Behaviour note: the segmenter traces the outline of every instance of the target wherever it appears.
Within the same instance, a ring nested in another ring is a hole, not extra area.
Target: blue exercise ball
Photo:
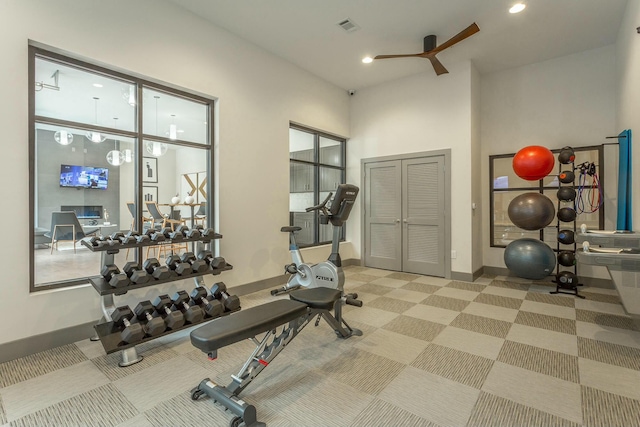
[[[540,280],[553,273],[556,263],[556,258],[552,249],[546,244],[539,240],[528,238],[523,238],[511,242],[506,248],[504,252],[504,261],[508,269],[517,276],[522,278],[534,280]]]
[[[552,201],[546,196],[539,193],[529,192],[517,196],[511,201],[508,207],[508,215],[513,224],[520,228],[527,230],[540,230],[550,224],[555,219],[555,207]]]

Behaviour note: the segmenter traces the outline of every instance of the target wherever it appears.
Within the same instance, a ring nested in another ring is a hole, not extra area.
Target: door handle
[[[396,219],[395,221],[396,223],[400,223],[400,219]]]
[[[405,219],[403,219],[403,221],[406,225],[408,222],[408,221],[405,217]]]

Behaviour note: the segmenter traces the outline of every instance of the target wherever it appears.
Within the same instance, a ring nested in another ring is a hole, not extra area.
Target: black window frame
[[[290,164],[298,164],[309,165],[314,168],[313,173],[314,177],[313,200],[315,206],[324,200],[320,195],[321,191],[320,172],[320,168],[328,168],[341,171],[341,183],[346,183],[346,138],[298,124],[294,123],[290,123],[290,128],[307,133],[312,134],[314,139],[314,152],[313,161],[307,161],[290,158]],[[320,138],[330,139],[340,144],[341,161],[341,165],[337,166],[320,162]],[[313,244],[297,242],[300,248],[312,247],[330,244],[332,239],[320,241],[320,229],[319,216],[314,214],[313,235]],[[346,224],[343,224],[341,233],[340,242],[345,241],[346,231]],[[294,226],[294,212],[290,212],[289,217],[289,225]]]
[[[73,287],[88,284],[90,276],[35,285],[35,217],[36,173],[36,126],[40,124],[62,126],[81,130],[105,132],[117,136],[135,138],[137,164],[134,170],[135,189],[136,223],[141,225],[143,214],[143,188],[145,184],[142,180],[145,154],[145,141],[152,141],[209,151],[206,157],[206,165],[208,174],[206,190],[210,201],[215,198],[213,191],[215,187],[214,158],[215,99],[187,89],[165,84],[128,72],[109,67],[68,52],[63,53],[58,49],[44,46],[39,43],[30,41],[28,48],[28,83],[29,193],[29,293],[55,289]],[[115,79],[121,80],[131,84],[135,84],[137,104],[136,109],[136,129],[132,131],[123,130],[113,127],[89,125],[83,123],[37,115],[35,114],[36,106],[36,58],[41,58]],[[206,143],[197,143],[150,134],[143,133],[144,126],[143,115],[144,104],[143,95],[144,87],[202,104],[207,105]],[[209,224],[215,224],[213,202],[208,202],[206,208],[206,214]],[[142,259],[142,250],[138,249],[136,259]]]

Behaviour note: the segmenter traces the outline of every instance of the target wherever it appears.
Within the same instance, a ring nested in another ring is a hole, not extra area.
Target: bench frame
[[[315,326],[319,325],[320,319],[324,319],[334,330],[338,337],[345,339],[354,335],[361,336],[363,332],[358,329],[352,328],[342,319],[342,306],[346,303],[352,303],[358,295],[343,295],[334,302],[333,310],[335,317],[329,310],[309,307],[308,305],[306,313],[289,321],[283,325],[267,331],[260,341],[255,337],[249,339],[257,346],[236,375],[231,375],[232,381],[225,387],[217,384],[209,378],[202,380],[198,386],[191,391],[191,398],[196,401],[204,394],[231,411],[236,415],[230,422],[231,427],[243,426],[248,427],[265,427],[266,423],[257,422],[256,408],[237,397],[261,371],[265,369],[286,346],[316,317]],[[208,353],[210,359],[216,360],[218,350]],[[282,327],[281,333],[276,332]]]

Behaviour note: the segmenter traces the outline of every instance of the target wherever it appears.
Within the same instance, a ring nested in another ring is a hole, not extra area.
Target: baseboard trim
[[[0,363],[2,363],[19,358],[51,349],[57,347],[70,344],[79,341],[90,338],[95,335],[94,327],[95,321],[83,324],[74,326],[53,331],[29,337],[6,343],[0,345]]]
[[[451,280],[461,281],[472,282],[476,279],[474,279],[474,274],[470,273],[465,273],[453,271],[451,273]]]

